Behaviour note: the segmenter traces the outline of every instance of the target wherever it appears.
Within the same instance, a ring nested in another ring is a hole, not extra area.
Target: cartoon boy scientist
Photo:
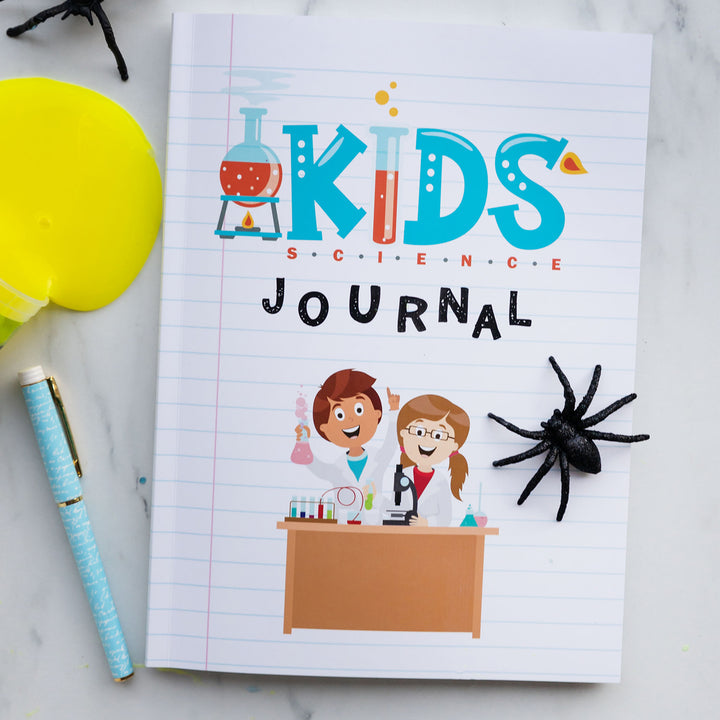
[[[315,457],[307,467],[318,477],[329,482],[333,486],[360,486],[365,498],[370,491],[378,498],[382,493],[382,479],[396,448],[396,439],[392,430],[400,403],[400,397],[387,389],[388,405],[391,415],[385,439],[379,449],[370,451],[364,446],[374,437],[383,414],[381,400],[373,385],[376,379],[365,373],[352,369],[345,369],[334,373],[321,385],[313,404],[313,420],[315,428],[321,437],[346,451],[333,462],[325,462]],[[299,426],[295,428],[299,441],[304,430]]]

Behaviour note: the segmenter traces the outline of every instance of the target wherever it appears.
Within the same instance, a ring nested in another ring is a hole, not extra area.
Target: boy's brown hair
[[[313,405],[313,419],[316,430],[323,438],[328,439],[319,427],[328,422],[330,411],[330,401],[337,401],[362,394],[368,397],[375,409],[380,411],[382,418],[382,405],[379,395],[372,386],[375,381],[373,377],[363,372],[352,369],[345,369],[336,372],[327,378],[316,395]]]

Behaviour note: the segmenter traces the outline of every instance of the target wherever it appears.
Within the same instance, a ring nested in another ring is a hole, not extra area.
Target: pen
[[[114,680],[120,683],[133,675],[132,664],[87,513],[79,479],[82,473],[63,405],[54,378],[46,376],[41,366],[34,366],[18,373],[19,380],[54,497],[61,516]]]

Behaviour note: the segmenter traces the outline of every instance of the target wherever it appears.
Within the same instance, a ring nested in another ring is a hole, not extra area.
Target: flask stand
[[[215,234],[221,237],[251,236],[274,241],[282,237],[280,230],[277,207],[280,198],[274,197],[265,198],[258,201],[258,198],[253,196],[235,196],[221,195],[222,205]],[[253,202],[259,204],[270,203],[274,229],[274,232],[265,231],[264,233],[260,227],[246,228],[237,225],[234,230],[227,230],[222,227],[224,222],[229,202],[239,202]]]

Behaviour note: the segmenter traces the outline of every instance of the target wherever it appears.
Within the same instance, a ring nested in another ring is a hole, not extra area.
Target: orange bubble
[[[391,107],[389,110],[389,114],[393,117],[397,116],[398,114],[398,109],[394,107]]]
[[[391,89],[395,89],[397,87],[397,83],[393,81],[393,82],[390,83],[390,87]]]
[[[389,100],[389,94],[383,90],[379,90],[375,95],[375,100],[378,104],[382,105],[386,104]]]

